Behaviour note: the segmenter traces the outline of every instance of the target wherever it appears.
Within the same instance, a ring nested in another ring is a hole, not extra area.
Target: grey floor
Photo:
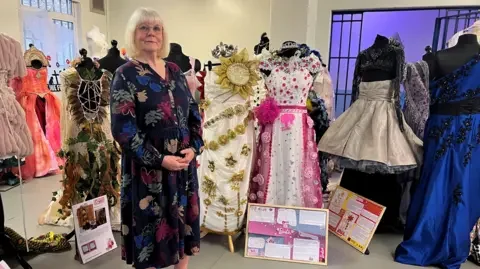
[[[401,240],[401,236],[376,235],[370,245],[371,255],[367,256],[363,255],[334,236],[329,235],[329,246],[328,267],[336,269],[345,268],[369,269],[373,268],[386,269],[408,268],[412,267],[393,262],[392,253],[397,245]],[[309,265],[303,265],[290,263],[248,259],[243,257],[243,249],[244,245],[243,238],[238,238],[235,244],[237,252],[233,253],[228,252],[226,238],[221,236],[208,235],[202,240],[201,256],[193,257],[189,269],[221,269],[260,268],[267,269],[271,268],[280,269],[304,269],[316,267]],[[58,232],[69,232],[69,229],[52,226],[37,226],[37,219],[49,203],[53,192],[59,187],[60,176],[54,176],[45,178],[35,179],[24,185],[24,191],[27,231],[29,237],[39,235],[51,231]],[[81,264],[74,260],[74,251],[58,254],[45,254],[27,258],[34,269],[55,269],[59,268],[80,269],[98,268],[111,269],[131,268],[123,263],[120,258],[120,249],[116,250],[85,265]],[[1,193],[5,209],[6,225],[23,234],[23,230],[20,197],[20,186],[9,191]],[[464,269],[479,268],[468,261],[461,267]],[[7,261],[13,269],[22,268],[13,261]],[[116,243],[120,242],[118,234]]]

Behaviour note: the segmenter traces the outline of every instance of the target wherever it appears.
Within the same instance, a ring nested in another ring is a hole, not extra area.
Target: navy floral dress
[[[180,156],[179,151],[191,147],[196,154],[200,153],[203,144],[200,132],[201,120],[197,105],[191,95],[184,76],[177,65],[170,63],[166,63],[166,79],[161,78],[149,65],[135,61],[130,61],[117,69],[111,88],[111,119],[113,136],[122,147],[122,181],[121,198],[122,232],[122,258],[137,269],[164,268],[175,264],[186,255],[194,255],[198,253],[200,240],[198,184],[195,158],[187,169],[177,172],[169,171],[161,167],[164,156],[171,155]]]

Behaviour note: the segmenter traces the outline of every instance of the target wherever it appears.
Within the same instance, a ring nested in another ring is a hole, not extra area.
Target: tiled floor
[[[370,245],[371,255],[366,256],[353,249],[334,236],[330,234],[329,245],[328,267],[335,269],[345,268],[368,269],[372,268],[389,269],[412,268],[408,266],[396,263],[392,260],[392,253],[397,245],[401,240],[401,236],[376,235]],[[201,255],[192,259],[190,269],[231,269],[250,268],[301,269],[314,268],[314,266],[288,263],[248,259],[243,257],[243,249],[244,245],[243,238],[236,239],[236,254],[228,251],[226,237],[208,235],[203,239]],[[27,230],[29,237],[36,236],[49,231],[66,232],[70,229],[51,226],[40,226],[36,224],[38,216],[44,211],[51,198],[52,192],[58,189],[60,176],[32,180],[24,185],[24,190]],[[74,251],[58,254],[46,254],[28,258],[29,262],[34,269],[58,269],[62,268],[77,269],[86,269],[93,268],[112,269],[131,268],[123,263],[120,258],[120,250],[118,249],[85,265],[80,264],[74,260]],[[7,192],[1,193],[5,209],[6,225],[23,234],[20,195],[20,188],[18,187]],[[473,269],[478,267],[468,262],[461,267],[465,269]],[[12,261],[8,261],[13,268],[21,268]],[[120,242],[118,234],[116,242]]]

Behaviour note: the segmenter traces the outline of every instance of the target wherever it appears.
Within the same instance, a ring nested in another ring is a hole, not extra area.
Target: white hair
[[[138,26],[143,23],[147,21],[151,21],[160,22],[163,28],[162,35],[162,42],[161,47],[158,53],[160,58],[164,58],[168,56],[170,49],[170,44],[168,38],[168,34],[165,28],[165,25],[163,21],[158,12],[153,9],[141,7],[134,11],[127,24],[126,28],[125,37],[125,41],[127,52],[130,57],[134,57],[138,56],[139,52],[135,40],[135,33]]]

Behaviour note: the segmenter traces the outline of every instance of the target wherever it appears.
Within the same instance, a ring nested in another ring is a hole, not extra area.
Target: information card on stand
[[[364,254],[367,250],[368,246],[385,211],[385,207],[345,189],[339,186],[338,186],[331,198],[328,208],[329,210],[329,230],[333,233]]]
[[[254,204],[249,204],[247,221],[245,257],[252,258],[312,264],[327,265],[328,226],[328,210],[324,209],[317,209]]]
[[[113,236],[110,220],[110,216],[108,203],[106,195],[98,198],[74,205],[72,209],[74,218],[75,225],[76,241],[83,264],[87,263],[117,248],[117,245]]]

